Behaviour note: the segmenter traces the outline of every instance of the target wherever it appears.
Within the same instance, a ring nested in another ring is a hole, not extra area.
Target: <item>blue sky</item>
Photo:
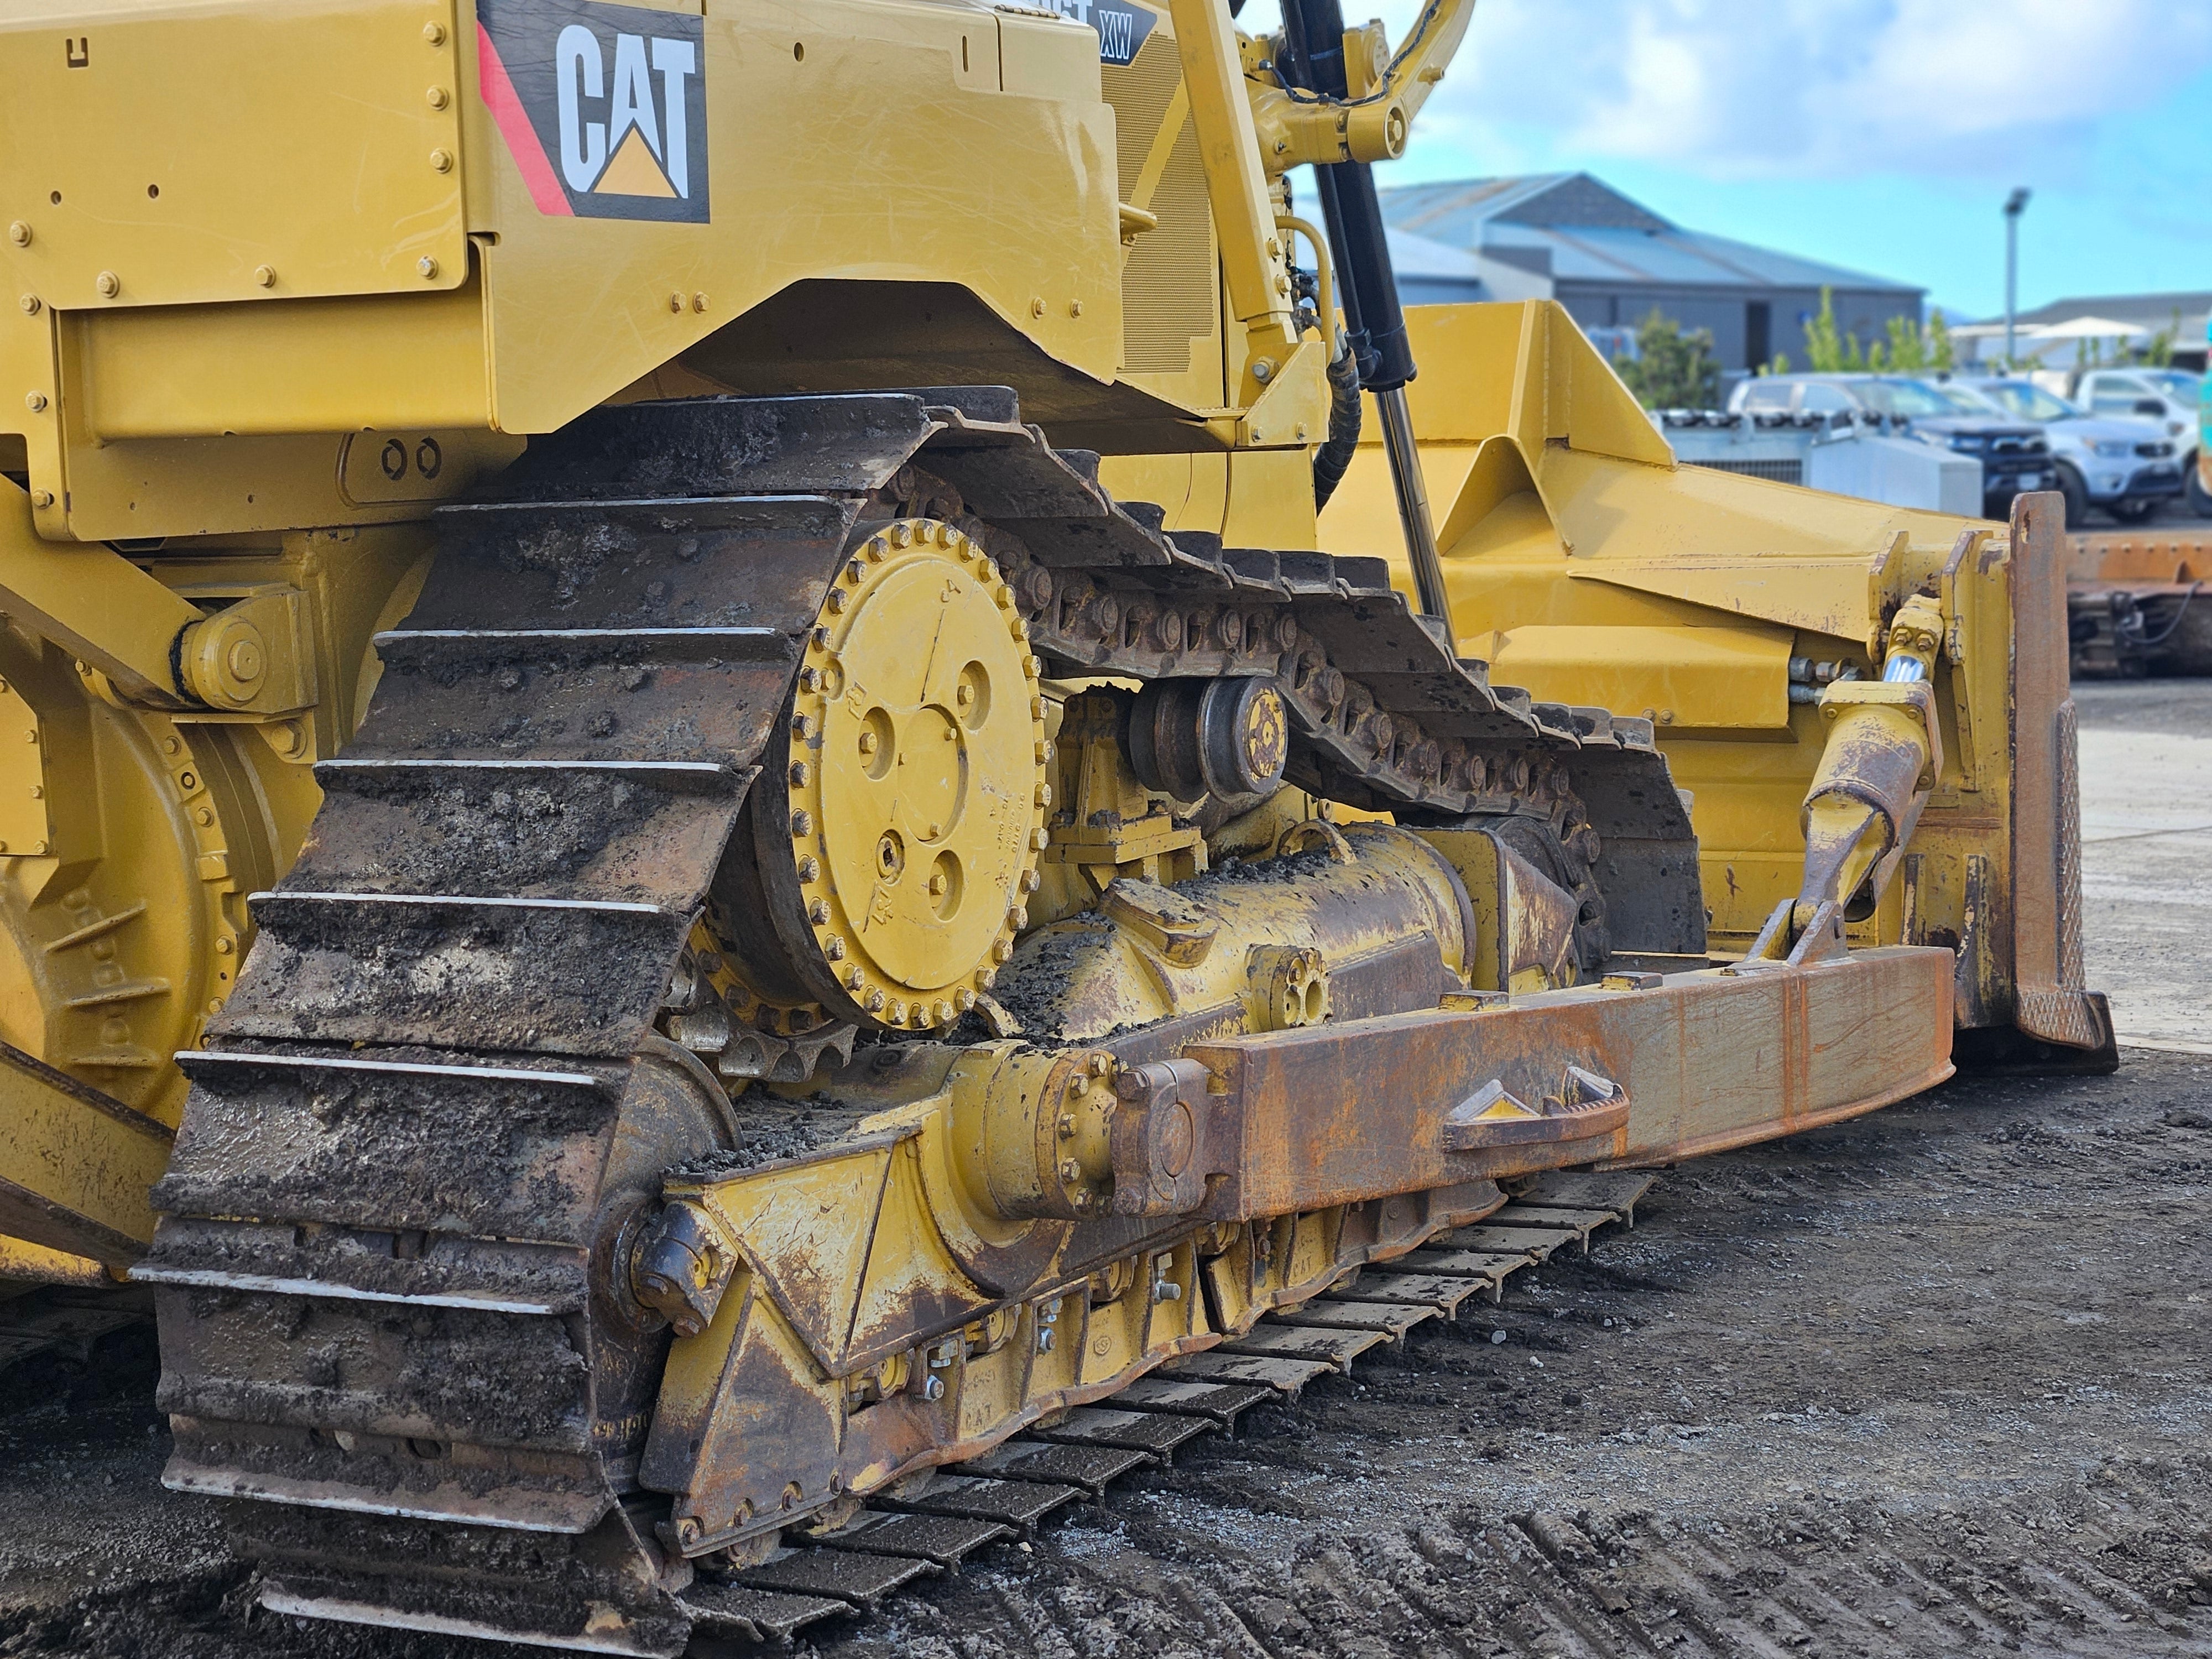
[[[1382,171],[1384,183],[1565,169],[1589,170],[1679,223],[1920,284],[1954,318],[1994,315],[2002,304],[2002,199],[2015,184],[2036,192],[2021,224],[2021,306],[2081,294],[2212,289],[2212,0],[1481,0],[1459,58],[1423,115],[1407,156]],[[1347,1],[1348,18],[1379,12],[1397,40],[1415,10],[1413,0]],[[1244,9],[1244,27],[1273,27],[1273,8],[1261,0]]]

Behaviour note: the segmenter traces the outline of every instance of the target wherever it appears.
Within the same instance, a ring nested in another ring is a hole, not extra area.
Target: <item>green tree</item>
[[[2152,367],[2166,368],[2171,366],[2174,348],[2181,330],[2181,317],[2177,307],[2168,325],[2157,331],[2138,350],[2138,360]]]
[[[1900,374],[1950,370],[1955,367],[1955,347],[1941,309],[1936,307],[1925,328],[1916,319],[1901,316],[1890,318],[1886,324],[1887,368]],[[1883,367],[1883,342],[1876,342],[1867,356],[1869,367],[1878,369]]]
[[[1955,345],[1942,308],[1936,307],[1932,310],[1928,327],[1925,350],[1928,367],[1933,370],[1948,372],[1957,368]]]
[[[1637,334],[1638,358],[1618,357],[1613,364],[1625,384],[1646,408],[1711,408],[1718,402],[1720,368],[1712,355],[1714,342],[1709,330],[1685,332],[1675,321],[1665,318],[1655,308],[1638,327]]]
[[[1820,310],[1807,326],[1806,337],[1809,368],[1814,373],[1836,373],[1857,364],[1846,362],[1842,340],[1836,326],[1831,288],[1822,288]],[[1850,343],[1855,356],[1858,348],[1855,337]]]

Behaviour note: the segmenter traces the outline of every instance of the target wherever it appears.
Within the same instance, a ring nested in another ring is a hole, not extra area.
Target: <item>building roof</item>
[[[1832,289],[1920,295],[1920,288],[1677,226],[1585,173],[1554,173],[1392,187],[1379,192],[1384,217],[1393,229],[1564,282],[1683,287]]]
[[[2178,312],[2180,322],[2179,337],[2188,340],[2202,339],[2205,333],[2209,313],[2212,313],[2212,291],[2180,291],[2123,295],[2084,296],[2063,299],[2016,313],[2016,324],[2021,326],[2062,323],[2087,316],[2137,325],[2154,331],[2172,326]],[[2002,318],[1989,319],[2002,327]]]

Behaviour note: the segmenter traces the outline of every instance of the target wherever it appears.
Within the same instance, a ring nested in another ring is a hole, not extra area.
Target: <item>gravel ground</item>
[[[1505,1299],[1311,1389],[1055,1526],[1028,1549],[1000,1547],[882,1616],[818,1636],[824,1658],[1255,1654],[1354,1659],[1390,1654],[1925,1656],[1946,1652],[2212,1656],[2212,1054],[2199,1054],[2212,945],[2191,911],[2212,902],[2189,855],[2199,819],[2179,806],[2175,823],[2093,827],[2087,849],[2094,981],[2114,986],[2123,1030],[2168,1048],[2129,1048],[2116,1077],[1960,1080],[1868,1119],[1669,1172],[1644,1201],[1635,1229],[1513,1280]],[[0,1653],[167,1659],[477,1659],[528,1651],[303,1623],[258,1612],[209,1507],[159,1489],[167,1433],[150,1404],[150,1358],[125,1337],[99,1369],[35,1361],[0,1386]],[[2091,820],[2158,807],[2156,776],[2212,738],[2205,688],[2095,687],[2084,698],[2084,787]],[[2168,743],[2148,761],[2107,734]]]

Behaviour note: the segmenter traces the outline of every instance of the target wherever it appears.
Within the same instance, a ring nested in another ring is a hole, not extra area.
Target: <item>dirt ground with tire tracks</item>
[[[1020,1548],[1000,1546],[870,1621],[816,1629],[823,1659],[1252,1655],[1340,1659],[1396,1655],[2212,1655],[2212,1054],[2130,1047],[2116,1077],[1963,1079],[1867,1119],[1668,1172],[1625,1231],[1512,1279],[1502,1306],[1481,1305],[1244,1422],[1234,1440],[1205,1440]],[[126,1340],[104,1376],[35,1361],[0,1384],[0,1655],[70,1654],[132,1659],[480,1659],[528,1650],[310,1624],[258,1612],[209,1507],[158,1488],[167,1432],[151,1406],[151,1356]],[[2106,687],[2083,700],[2086,815],[2116,814],[2112,840],[2088,847],[2094,983],[2106,969],[2146,988],[2122,1006],[2124,1030],[2205,1034],[2212,931],[2175,912],[2212,906],[2212,882],[2175,854],[2192,826],[2127,828],[2123,771],[2100,769],[2100,732],[2155,730],[2212,746],[2212,699]],[[2158,975],[2142,975],[2136,905],[2159,909]],[[2155,896],[2126,890],[2136,868],[2154,872]],[[2171,782],[2172,745],[2150,759]]]

